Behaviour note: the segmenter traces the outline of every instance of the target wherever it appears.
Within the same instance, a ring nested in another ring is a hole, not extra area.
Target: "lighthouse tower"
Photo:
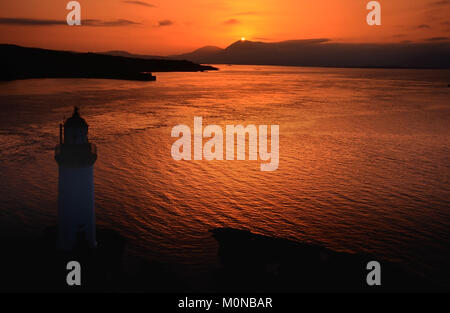
[[[82,241],[92,248],[96,247],[96,229],[94,203],[94,192],[93,169],[97,156],[96,146],[88,141],[88,125],[84,119],[79,116],[79,109],[75,106],[73,115],[60,125],[60,142],[55,149],[55,159],[59,166],[58,205],[58,248],[69,251]]]

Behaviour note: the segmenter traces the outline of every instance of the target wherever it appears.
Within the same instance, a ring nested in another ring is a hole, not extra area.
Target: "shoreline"
[[[101,54],[91,53],[81,53],[33,48],[29,48],[12,45],[8,45],[0,44],[0,54],[3,56],[0,59],[0,66],[3,70],[0,74],[0,81],[9,81],[21,79],[42,78],[91,78],[114,79],[145,81],[152,81],[154,80],[149,73],[156,72],[201,72],[219,70],[211,66],[197,64],[189,61],[181,60],[139,59]]]
[[[207,273],[209,283],[200,290],[193,289],[192,282],[177,271],[178,264],[167,264],[137,256],[127,255],[126,249],[129,239],[110,229],[104,228],[98,229],[98,247],[92,250],[80,245],[72,252],[56,251],[56,226],[46,228],[41,237],[21,242],[2,242],[4,256],[0,262],[3,273],[0,291],[29,292],[157,292],[285,292],[370,292],[443,291],[448,290],[448,286],[435,284],[424,278],[405,272],[399,264],[379,260],[382,267],[382,285],[370,287],[366,283],[366,262],[378,258],[368,255],[336,252],[323,247],[291,240],[255,234],[250,231],[230,228],[217,228],[210,231],[211,235],[218,243],[217,255],[221,265]],[[65,267],[69,260],[77,260],[82,264],[83,285],[76,288],[66,286],[65,278],[68,272]],[[195,277],[206,273],[188,273]],[[133,264],[131,268],[125,266],[125,262]]]

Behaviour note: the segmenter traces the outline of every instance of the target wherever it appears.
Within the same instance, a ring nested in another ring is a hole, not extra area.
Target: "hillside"
[[[138,80],[146,80],[146,73],[155,72],[190,72],[216,70],[213,66],[204,66],[187,61],[160,59],[141,59],[129,57],[107,55],[94,53],[81,53],[33,48],[28,48],[12,45],[0,45],[0,66],[2,70],[0,73],[0,80],[8,80],[32,78],[104,78]]]
[[[313,39],[309,40],[293,40],[271,43],[247,41],[238,41],[223,49],[200,49],[191,53],[175,56],[178,58],[206,64],[235,64],[258,65],[282,65],[328,67],[367,67],[390,68],[450,68],[450,42],[445,41],[439,42],[405,43],[379,44],[364,44],[332,42],[326,39]]]

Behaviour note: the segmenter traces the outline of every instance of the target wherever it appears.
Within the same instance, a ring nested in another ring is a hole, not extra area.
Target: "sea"
[[[95,165],[95,208],[98,227],[114,229],[128,239],[127,254],[172,265],[194,285],[203,283],[197,277],[219,266],[216,243],[209,230],[220,227],[246,229],[256,233],[320,245],[336,251],[372,254],[375,258],[397,262],[406,270],[434,281],[449,284],[448,269],[450,262],[450,70],[313,68],[299,67],[217,65],[219,71],[192,73],[155,73],[157,82],[143,82],[95,79],[30,79],[0,83],[0,236],[5,240],[34,238],[48,226],[56,224],[58,167],[54,159],[54,149],[59,140],[59,123],[71,116],[74,106],[79,106],[81,115],[89,123],[89,140],[98,146],[98,159]],[[227,160],[174,160],[170,149],[177,139],[171,136],[172,128],[183,123],[193,129],[195,115],[203,118],[203,125],[220,125],[225,131],[226,125],[279,125],[279,165],[275,171],[260,171],[261,160]]]

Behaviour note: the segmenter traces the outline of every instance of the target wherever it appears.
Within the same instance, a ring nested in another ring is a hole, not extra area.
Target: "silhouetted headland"
[[[126,253],[129,240],[116,231],[103,228],[97,230],[98,247],[92,250],[80,236],[73,251],[65,252],[56,249],[57,233],[56,227],[47,227],[41,236],[36,238],[2,242],[2,256],[0,266],[4,269],[0,286],[0,291],[79,292],[190,292],[194,291],[213,292],[330,292],[334,291],[369,292],[442,291],[449,287],[435,284],[419,276],[406,272],[397,264],[385,261],[371,255],[336,252],[320,246],[284,239],[254,234],[248,231],[229,228],[220,228],[210,231],[218,243],[218,257],[220,265],[206,274],[208,283],[200,289],[192,289],[192,282],[181,276],[179,264],[163,263]],[[66,263],[77,260],[82,266],[82,286],[70,287],[66,284]],[[366,263],[376,259],[381,265],[381,286],[367,286],[366,281]],[[201,273],[191,273],[187,276],[200,278]]]
[[[98,247],[94,249],[90,248],[85,240],[80,235],[73,251],[65,251],[56,249],[57,237],[57,228],[53,226],[46,228],[42,235],[32,239],[6,240],[0,243],[2,247],[2,258],[0,258],[0,265],[3,269],[0,287],[0,292],[155,292],[179,292],[187,289],[183,282],[171,268],[170,264],[166,264],[136,256],[127,255],[126,250],[128,239],[115,230],[103,228],[97,229],[97,235]],[[66,266],[69,261],[78,261],[81,266],[81,286],[68,286],[66,282],[67,273]]]
[[[94,78],[150,81],[156,79],[149,73],[154,72],[191,72],[217,70],[215,67],[200,65],[189,61],[154,59],[140,59],[92,53],[80,53],[65,51],[61,51],[22,47],[14,45],[0,45],[0,66],[2,70],[0,73],[0,80],[10,80],[34,78]]]
[[[248,231],[229,228],[219,228],[211,231],[214,237],[219,243],[218,255],[222,266],[216,273],[216,290],[224,292],[327,292],[339,292],[343,291],[356,292],[373,292],[384,291],[395,292],[440,290],[444,286],[437,286],[423,278],[409,272],[405,272],[399,264],[385,261],[377,257],[365,254],[357,254],[337,252],[320,246],[306,243],[254,234]],[[375,260],[381,264],[381,286],[369,286],[366,282],[366,277],[369,272],[366,268],[367,263]]]

